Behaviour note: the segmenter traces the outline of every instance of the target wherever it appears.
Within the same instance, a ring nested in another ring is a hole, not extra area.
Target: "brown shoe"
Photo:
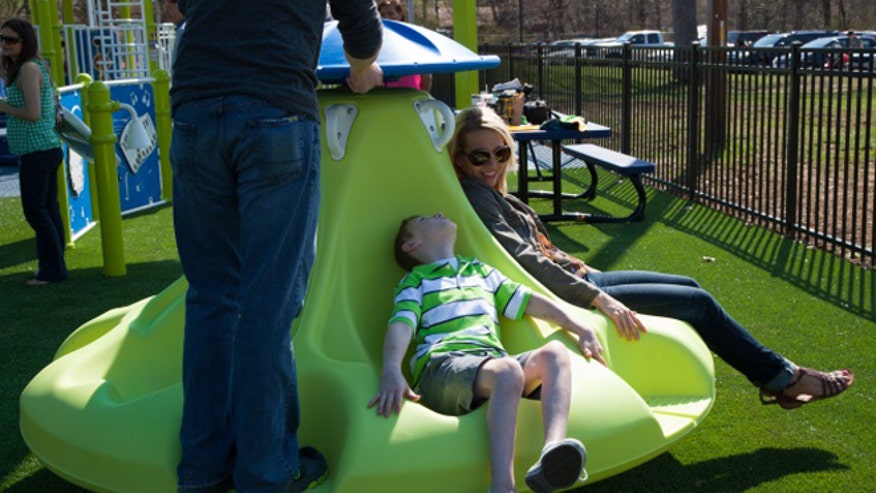
[[[761,389],[760,394],[760,399],[763,405],[778,404],[784,409],[795,409],[812,402],[836,396],[850,387],[854,381],[854,374],[848,369],[839,370],[828,373],[818,371],[807,368],[800,367],[797,371],[789,384],[782,392],[774,393]],[[798,391],[792,389],[805,378],[816,378],[820,384],[821,390],[820,394]]]

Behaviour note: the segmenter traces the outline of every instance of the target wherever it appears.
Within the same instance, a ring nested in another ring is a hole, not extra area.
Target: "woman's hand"
[[[384,371],[381,380],[380,389],[373,399],[368,404],[368,409],[377,405],[377,414],[387,417],[394,413],[399,414],[403,400],[419,401],[420,396],[413,391],[409,386],[400,371],[392,371],[388,372]]]
[[[631,310],[622,303],[602,291],[592,302],[592,306],[596,308],[614,322],[619,336],[627,339],[628,341],[640,339],[640,333],[646,333],[647,330],[639,319],[636,312]]]

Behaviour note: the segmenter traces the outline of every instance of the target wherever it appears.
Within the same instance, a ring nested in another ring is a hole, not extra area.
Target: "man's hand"
[[[592,302],[592,306],[596,308],[614,322],[619,336],[624,337],[629,341],[640,339],[640,333],[646,333],[647,330],[639,319],[636,312],[631,310],[622,303],[602,291]]]
[[[383,71],[376,62],[376,56],[367,60],[356,59],[347,55],[347,59],[350,64],[350,75],[345,81],[352,91],[360,94],[366,93],[375,87],[383,86]]]
[[[368,404],[369,409],[376,405],[378,415],[389,417],[392,413],[399,414],[403,400],[405,399],[416,402],[421,398],[409,386],[400,371],[396,371],[385,371],[381,379],[381,385],[379,391],[375,396]]]

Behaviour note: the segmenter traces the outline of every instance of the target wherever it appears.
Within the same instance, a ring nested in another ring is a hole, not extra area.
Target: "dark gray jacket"
[[[586,267],[581,261],[557,248],[550,243],[545,227],[532,209],[512,195],[504,195],[474,179],[463,179],[461,183],[464,192],[480,218],[498,241],[517,261],[522,267],[552,292],[568,302],[588,309],[594,298],[600,293],[599,289],[584,278]]]
[[[316,81],[315,70],[318,59],[326,13],[325,0],[260,0],[244,2],[233,0],[179,0],[179,8],[186,18],[186,27],[180,40],[174,65],[171,98],[173,109],[186,101],[233,95],[260,98],[293,114],[306,116],[318,121],[318,107],[315,94]],[[377,53],[382,42],[382,23],[373,0],[331,0],[332,15],[338,20],[347,53],[357,59],[367,59]]]

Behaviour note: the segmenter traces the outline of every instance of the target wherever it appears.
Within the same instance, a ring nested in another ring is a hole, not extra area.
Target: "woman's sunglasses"
[[[512,149],[508,146],[502,146],[491,152],[486,150],[480,149],[473,151],[465,156],[473,166],[481,166],[487,164],[492,158],[496,159],[497,163],[502,164],[508,162],[512,155]]]
[[[7,44],[13,45],[19,43],[21,40],[21,38],[11,37],[13,36],[0,35],[0,42]]]

